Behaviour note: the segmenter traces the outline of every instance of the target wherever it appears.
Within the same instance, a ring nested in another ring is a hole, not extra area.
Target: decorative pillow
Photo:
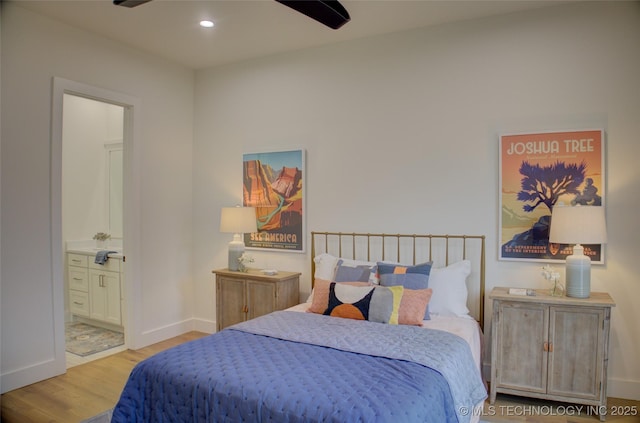
[[[433,294],[429,304],[429,312],[444,315],[454,315],[461,316],[468,315],[467,300],[468,293],[466,283],[466,279],[471,272],[471,262],[468,260],[463,260],[452,264],[444,268],[432,268],[429,280],[429,285],[433,290]]]
[[[341,265],[354,267],[361,266],[368,266],[371,270],[368,281],[373,284],[378,284],[379,282],[377,276],[377,270],[376,262],[372,262],[368,261],[358,260],[343,258],[339,258],[339,260],[342,260]]]
[[[333,280],[335,273],[336,267],[338,263],[338,258],[326,253],[322,253],[314,258],[315,265],[315,269],[314,278],[317,279],[329,280]]]
[[[350,263],[346,264],[343,259],[338,259],[338,265],[335,271],[335,275],[333,279],[336,282],[353,281],[370,282],[370,276],[372,272],[375,273],[376,265],[371,266],[368,264],[354,265]]]
[[[310,312],[321,314],[327,309],[329,298],[329,287],[332,282],[328,280],[320,279],[315,279],[314,286],[311,296],[311,304],[308,310]],[[343,284],[355,286],[371,286],[371,284],[364,282],[342,282],[339,284]]]
[[[402,286],[388,287],[362,286],[353,286],[345,284],[332,282],[329,288],[329,297],[328,306],[323,314],[333,316],[361,320],[368,320],[373,322],[393,324],[398,324],[398,313],[404,289]]]
[[[391,286],[402,285],[406,289],[412,289],[417,290],[422,289],[426,289],[430,286],[429,283],[432,262],[423,263],[412,266],[379,262],[377,262],[378,276],[380,280],[380,285],[385,286]],[[430,307],[426,307],[423,320],[430,320]]]
[[[381,286],[394,286],[401,285],[409,289],[425,289],[429,287],[428,284],[432,262],[428,262],[412,266],[397,264],[392,264],[381,262],[377,262],[378,274]]]
[[[323,253],[314,257],[315,266],[314,279],[334,280],[339,260],[342,260],[342,265],[353,267],[362,266],[366,265],[372,269],[376,266],[376,262],[370,262],[366,261],[343,258],[336,257],[327,253]],[[377,284],[378,283],[377,272],[373,271],[370,274],[369,282]]]
[[[400,305],[398,323],[402,325],[410,325],[421,326],[425,316],[429,302],[434,291],[430,288],[417,290],[408,289],[404,288],[403,294]]]

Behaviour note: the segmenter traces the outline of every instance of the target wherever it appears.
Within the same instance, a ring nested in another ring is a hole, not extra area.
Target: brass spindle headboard
[[[467,281],[469,294],[468,301],[468,308],[484,330],[485,268],[485,235],[455,235],[409,234],[362,233],[332,232],[321,232],[313,231],[311,235],[311,262],[312,288],[314,283],[315,265],[313,258],[322,253],[327,253],[339,257],[368,261],[390,261],[409,264],[416,264],[421,262],[432,261],[435,267],[443,267],[460,260],[470,260],[472,265],[472,272]]]

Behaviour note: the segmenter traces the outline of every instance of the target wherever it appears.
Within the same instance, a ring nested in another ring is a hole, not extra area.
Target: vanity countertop
[[[100,251],[106,250],[109,251],[118,251],[115,253],[110,253],[108,256],[111,258],[117,258],[122,259],[123,255],[122,250],[117,248],[110,248],[108,247],[103,249],[83,247],[75,247],[71,248],[67,248],[66,252],[68,253],[81,254],[85,255],[94,256]]]
[[[116,258],[123,259],[123,253],[122,244],[121,240],[110,240],[109,245],[103,248],[97,248],[95,240],[75,240],[66,242],[66,252],[69,253],[81,254],[85,255],[94,256],[100,251],[117,251],[108,255],[111,258]]]

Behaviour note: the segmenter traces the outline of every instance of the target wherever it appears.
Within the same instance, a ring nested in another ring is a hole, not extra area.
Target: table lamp
[[[576,244],[573,248],[573,254],[566,257],[566,293],[568,297],[585,298],[590,297],[590,283],[591,261],[589,257],[584,255],[584,249],[581,244],[603,244],[607,242],[607,237],[604,210],[602,206],[557,206],[553,207],[549,242],[563,244]]]
[[[234,233],[234,238],[228,245],[228,268],[232,271],[239,271],[239,259],[245,251],[245,245],[241,234],[246,233],[257,232],[256,212],[254,207],[238,207],[223,207],[221,212],[220,227],[220,232],[227,233]]]

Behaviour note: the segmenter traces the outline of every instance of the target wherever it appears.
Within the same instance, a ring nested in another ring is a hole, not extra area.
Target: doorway
[[[69,289],[67,248],[70,241],[82,241],[72,245],[80,249],[91,249],[77,266],[87,279],[87,284],[95,283],[104,287],[119,285],[111,279],[111,272],[120,272],[120,293],[110,293],[94,298],[83,287],[77,290],[81,300],[74,306],[81,307],[96,303],[97,320],[105,322],[100,325],[107,329],[121,329],[124,333],[124,348],[137,348],[136,340],[141,320],[134,304],[140,304],[140,269],[136,259],[140,254],[140,216],[139,174],[140,100],[134,97],[60,78],[53,77],[51,194],[53,228],[52,233],[52,256],[61,258],[52,263],[54,283],[54,326],[56,349],[55,365],[57,374],[64,373],[67,367],[66,353],[65,324],[73,315],[82,314],[71,310]],[[90,135],[76,135],[76,143],[87,149],[99,150],[99,161],[89,157],[89,151],[71,153],[65,146],[67,130],[71,128],[65,108],[66,101],[83,104],[78,119],[79,126],[102,126],[97,145],[91,145]],[[94,160],[93,166],[101,169],[90,177],[69,173],[66,165],[71,160],[81,160],[79,168],[90,166],[87,162]],[[71,175],[85,184],[82,195],[70,194],[62,182]],[[104,268],[94,266],[95,251],[115,250],[115,255],[110,255]],[[92,124],[88,112],[95,108],[103,110],[103,124]],[[111,235],[108,245],[98,245],[93,236],[100,232]],[[77,207],[81,203],[88,203],[89,212],[81,212],[75,208],[70,211],[68,206]],[[113,192],[113,187],[120,187],[120,192]],[[79,221],[71,225],[68,218]]]
[[[125,296],[121,292],[121,281],[124,277],[123,248],[123,152],[124,106],[72,94],[64,93],[63,98],[62,153],[62,235],[64,247],[65,351],[67,368],[84,363],[124,350],[125,321],[122,317],[122,304]],[[105,260],[101,265],[96,262]]]

